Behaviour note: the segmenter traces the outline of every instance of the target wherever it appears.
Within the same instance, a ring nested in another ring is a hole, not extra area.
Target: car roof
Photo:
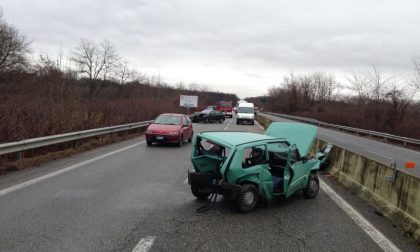
[[[240,102],[239,107],[254,107],[254,104],[252,103],[241,103]]]
[[[214,131],[209,132],[200,132],[199,136],[213,142],[218,143],[227,147],[231,147],[249,143],[254,142],[272,140],[285,140],[284,138],[280,138],[266,135],[248,132],[240,132]]]

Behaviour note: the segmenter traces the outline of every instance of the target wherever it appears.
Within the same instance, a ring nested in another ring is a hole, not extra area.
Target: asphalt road
[[[214,209],[201,213],[196,213],[196,209],[205,204],[194,199],[186,182],[187,170],[191,168],[190,158],[191,144],[186,143],[182,148],[171,146],[147,146],[142,137],[104,147],[72,157],[48,163],[40,167],[13,173],[0,177],[0,251],[131,251],[146,238],[143,248],[151,246],[150,251],[382,251],[378,244],[322,189],[316,199],[306,201],[299,192],[287,200],[279,200],[248,214],[239,214],[230,202],[219,199]],[[373,209],[326,177],[322,179],[402,251],[417,251],[418,247],[409,241],[383,217],[374,213]],[[263,132],[258,126],[237,125],[228,119],[222,124],[194,124],[195,132],[207,130],[223,130]],[[32,185],[21,184],[32,180]]]
[[[361,137],[331,129],[319,127],[318,132],[318,138],[325,141],[330,142],[336,145],[371,158],[385,164],[391,164],[393,160],[397,163],[397,167],[405,172],[412,174],[420,178],[420,152],[395,145],[374,140],[365,137]],[[279,121],[292,122],[292,120],[287,119],[276,116],[261,113],[263,114],[260,114],[275,121]],[[405,169],[405,163],[408,161],[414,161],[417,165],[416,169]]]

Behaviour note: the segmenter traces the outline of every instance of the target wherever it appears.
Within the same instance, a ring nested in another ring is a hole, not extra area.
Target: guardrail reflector
[[[405,163],[405,168],[408,169],[414,169],[416,167],[416,163],[411,161]]]

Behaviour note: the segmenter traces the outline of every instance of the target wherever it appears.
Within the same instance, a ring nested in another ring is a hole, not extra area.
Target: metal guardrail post
[[[393,175],[391,176],[386,177],[386,179],[388,182],[395,183],[397,174],[397,165],[395,161],[393,159],[391,165],[391,166],[393,169]]]

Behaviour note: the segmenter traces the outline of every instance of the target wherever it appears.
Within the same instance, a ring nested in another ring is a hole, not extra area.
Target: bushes
[[[147,83],[129,83],[123,86],[111,81],[106,81],[102,89],[96,96],[92,97],[86,79],[77,80],[68,76],[52,74],[41,75],[25,73],[9,73],[0,75],[0,127],[0,143],[11,142],[26,139],[75,131],[142,121],[151,120],[159,114],[164,112],[187,113],[186,109],[179,107],[179,94],[190,95],[198,95],[200,106],[214,103],[219,100],[228,99],[233,100],[237,99],[235,95],[216,92],[202,92],[176,88],[163,84],[152,85]]]

